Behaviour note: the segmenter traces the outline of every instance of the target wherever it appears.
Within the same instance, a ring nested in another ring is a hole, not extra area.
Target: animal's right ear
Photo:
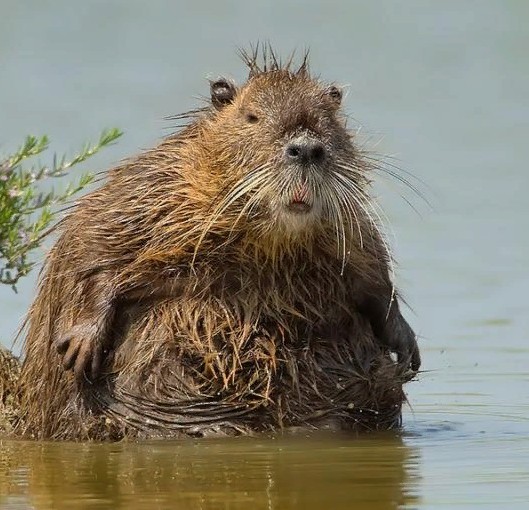
[[[211,101],[213,105],[216,109],[220,109],[227,104],[232,103],[236,95],[237,90],[235,84],[231,81],[224,78],[217,78],[219,79],[210,82]]]

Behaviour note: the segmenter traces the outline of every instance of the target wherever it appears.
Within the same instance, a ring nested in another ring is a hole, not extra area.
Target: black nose
[[[326,156],[326,149],[322,142],[303,136],[295,139],[288,143],[285,150],[287,159],[293,162],[304,165],[317,164],[322,163]]]

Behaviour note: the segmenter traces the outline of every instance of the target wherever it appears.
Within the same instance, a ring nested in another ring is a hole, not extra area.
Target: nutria
[[[416,336],[399,311],[398,296],[392,283],[390,254],[370,207],[369,188],[371,166],[347,128],[340,106],[343,92],[337,85],[321,83],[310,75],[306,57],[296,68],[291,60],[283,65],[271,50],[261,57],[255,52],[242,54],[250,70],[247,82],[239,87],[223,77],[212,82],[210,105],[178,117],[189,120],[184,128],[152,149],[109,171],[105,184],[81,199],[58,225],[59,236],[44,265],[37,296],[28,314],[21,383],[24,414],[18,425],[18,431],[38,438],[119,438],[125,436],[169,436],[244,433],[293,427],[387,428],[399,423],[403,382],[420,367]]]

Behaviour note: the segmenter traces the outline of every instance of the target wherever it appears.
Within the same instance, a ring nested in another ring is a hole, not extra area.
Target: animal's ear
[[[216,109],[220,109],[227,104],[232,103],[236,95],[237,91],[235,84],[231,81],[225,78],[219,78],[210,82],[211,102]]]
[[[342,88],[339,87],[335,85],[330,85],[332,86],[327,87],[324,92],[332,101],[336,106],[340,106],[342,100],[343,94]]]

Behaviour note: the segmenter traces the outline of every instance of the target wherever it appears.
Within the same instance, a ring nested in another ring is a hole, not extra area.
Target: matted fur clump
[[[270,49],[263,55],[243,54],[251,74],[242,87],[222,78],[211,82],[211,104],[181,117],[190,119],[185,127],[150,150],[110,171],[103,186],[82,198],[58,226],[59,238],[46,260],[37,296],[28,315],[21,382],[22,413],[17,432],[38,438],[110,439],[141,437],[251,433],[295,427],[356,429],[386,429],[398,425],[404,396],[402,385],[420,366],[416,337],[400,313],[392,278],[390,257],[368,194],[372,161],[359,150],[340,110],[341,88],[310,77],[306,59],[299,65],[281,64]]]
[[[0,436],[8,434],[12,432],[13,425],[17,418],[20,412],[20,406],[19,401],[18,388],[20,369],[20,362],[12,353],[0,345]]]

